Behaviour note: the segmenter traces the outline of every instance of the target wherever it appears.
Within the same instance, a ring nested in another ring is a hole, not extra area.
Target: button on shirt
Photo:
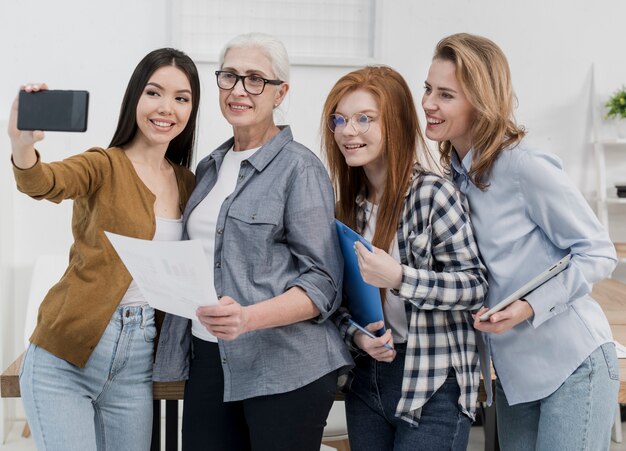
[[[245,160],[252,156],[259,148],[235,152],[231,149],[226,153],[221,164],[215,185],[190,214],[187,223],[187,233],[190,239],[198,240],[202,245],[209,267],[221,268],[221,262],[214,259],[214,251],[215,237],[223,235],[224,227],[217,227],[219,213],[224,200],[235,190],[238,179],[243,177],[244,172]],[[193,319],[192,324],[192,334],[200,339],[216,343],[218,339],[203,326],[198,319]],[[210,292],[207,304],[217,303],[218,298],[214,288],[213,273],[207,274]]]
[[[569,253],[572,257],[569,267],[525,297],[533,309],[535,316],[502,334],[482,334],[509,402],[514,404],[541,399],[553,393],[587,356],[602,344],[612,339],[608,322],[600,307],[589,295],[592,284],[610,275],[616,263],[615,250],[606,232],[581,194],[564,172],[559,159],[553,155],[530,149],[523,144],[504,151],[495,162],[488,180],[489,187],[483,192],[468,179],[474,152],[470,150],[461,163],[453,151],[451,162],[451,171],[454,182],[468,198],[473,226],[478,245],[489,274],[489,291],[486,305],[491,307]],[[483,371],[488,371],[488,361],[482,361]]]

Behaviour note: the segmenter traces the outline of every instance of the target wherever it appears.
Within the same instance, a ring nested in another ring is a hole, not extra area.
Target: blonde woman
[[[589,295],[592,284],[611,274],[616,261],[615,252],[607,234],[582,196],[562,169],[560,160],[553,155],[532,148],[524,141],[525,131],[513,119],[514,97],[508,63],[501,49],[489,39],[469,34],[455,34],[438,42],[425,85],[422,103],[427,119],[426,137],[439,142],[442,160],[460,190],[467,195],[478,246],[489,273],[490,290],[486,304],[475,317],[474,327],[482,332],[497,374],[496,399],[500,446],[506,450],[607,450],[619,383],[616,355],[608,323],[600,307]],[[568,268],[526,296],[481,323],[478,316],[568,253],[572,258]]]

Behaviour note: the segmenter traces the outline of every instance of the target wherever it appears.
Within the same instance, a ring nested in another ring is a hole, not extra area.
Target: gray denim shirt
[[[327,319],[341,304],[342,260],[334,225],[334,195],[328,175],[320,160],[307,148],[293,140],[290,128],[286,126],[247,160],[242,162],[236,188],[221,206],[215,235],[214,276],[217,296],[229,295],[244,306],[255,304],[276,296],[295,286],[302,288],[320,311],[318,318],[284,326],[248,332],[231,341],[218,340],[225,382],[224,401],[231,401],[291,391],[307,384],[338,368],[348,369],[352,364],[352,359],[333,322]],[[188,377],[190,349],[190,320],[167,314],[161,329],[153,377],[157,381],[183,380]],[[232,138],[199,163],[196,171],[197,185],[185,209],[184,225],[193,210],[214,186],[223,157],[233,145]]]

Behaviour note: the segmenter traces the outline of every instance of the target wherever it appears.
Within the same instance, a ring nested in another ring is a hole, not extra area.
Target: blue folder
[[[366,283],[363,279],[359,270],[358,259],[353,245],[359,240],[368,250],[372,251],[372,245],[356,232],[338,220],[335,220],[336,229],[339,239],[340,246],[344,259],[344,270],[343,289],[347,302],[347,306],[354,321],[361,326],[364,327],[373,322],[384,320],[383,312],[379,288]],[[377,333],[380,337],[385,331],[384,326]]]

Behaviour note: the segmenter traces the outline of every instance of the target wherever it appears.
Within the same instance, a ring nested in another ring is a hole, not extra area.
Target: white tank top
[[[405,302],[399,297],[395,295],[388,289],[386,292],[386,301],[383,308],[386,326],[392,330],[392,335],[395,343],[406,343],[408,335],[408,324],[405,309]],[[377,219],[378,206],[366,200],[366,215],[369,219],[364,230],[363,237],[371,242],[375,231]],[[400,255],[397,237],[394,237],[391,246],[391,250],[390,254],[396,261],[400,262]]]
[[[251,157],[259,148],[255,148],[236,152],[231,148],[225,155],[221,165],[215,185],[202,201],[196,206],[190,214],[187,223],[187,231],[190,239],[197,240],[201,243],[209,268],[214,268],[215,237],[218,218],[222,205],[227,197],[233,193],[236,187],[241,163]],[[196,317],[192,322],[192,335],[205,341],[217,342],[217,338],[211,334]],[[217,301],[217,295],[214,286],[214,274],[211,270],[207,276],[211,290],[210,301]]]

